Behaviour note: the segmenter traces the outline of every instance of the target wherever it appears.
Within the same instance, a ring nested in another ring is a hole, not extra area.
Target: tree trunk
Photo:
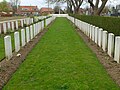
[[[100,15],[106,4],[108,0],[101,0],[102,2],[101,6],[99,8],[98,6],[100,1],[98,0],[96,0],[96,2],[94,6],[93,0],[88,0],[88,3],[89,1],[91,8],[92,6],[93,11],[93,15]]]
[[[73,10],[75,10],[75,14],[79,14],[79,7],[77,7]]]
[[[98,10],[97,6],[96,8],[95,6],[93,10],[93,15],[99,16],[97,15],[99,15]]]

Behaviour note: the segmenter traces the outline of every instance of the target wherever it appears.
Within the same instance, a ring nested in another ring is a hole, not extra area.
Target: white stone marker
[[[39,23],[41,23],[40,27],[41,25],[41,32],[42,30],[42,22]]]
[[[92,41],[96,40],[95,39],[95,26],[93,26],[92,29]]]
[[[3,26],[3,31],[5,35],[7,32],[6,23],[4,21]]]
[[[106,51],[107,49],[107,40],[108,42],[107,38],[107,34],[108,32],[107,31],[103,31],[103,35],[102,42],[102,47],[103,51]]]
[[[113,56],[114,50],[114,34],[113,33],[109,33],[108,36],[108,54],[111,58]]]
[[[14,31],[14,22],[11,22],[12,26],[12,31]]]
[[[35,22],[34,21],[32,17],[31,21],[32,19],[31,23]]]
[[[33,26],[31,24],[30,29],[30,39],[33,39]]]
[[[12,57],[12,49],[11,36],[5,36],[4,39],[5,51],[5,56],[7,60],[10,60]]]
[[[18,21],[16,19],[16,28],[18,31]]]
[[[22,47],[25,46],[26,43],[25,38],[25,30],[23,28],[21,31],[21,39]]]
[[[37,35],[38,29],[38,23],[36,23],[36,28],[35,35]]]
[[[100,28],[98,31],[98,44],[100,48],[102,45],[102,35],[103,29]]]
[[[27,21],[27,25],[29,25],[29,18],[27,18],[26,21]]]
[[[43,24],[42,29],[44,29],[44,21],[42,21],[42,26]]]
[[[19,32],[15,32],[14,35],[15,47],[15,52],[18,52],[20,49],[20,39]]]
[[[38,30],[37,26],[37,22],[35,25],[36,25],[35,35],[37,35],[37,30]]]
[[[34,38],[36,36],[35,31],[36,33],[36,24],[32,25],[34,26],[34,30],[33,34]]]
[[[114,60],[118,62],[116,63],[120,63],[120,36],[116,36],[115,39],[115,47],[114,56]]]
[[[95,42],[97,45],[98,41],[98,32],[99,28],[97,27],[95,27]]]
[[[26,19],[22,20],[24,21],[24,24],[26,24]]]
[[[38,21],[38,34],[39,32],[39,28],[40,30],[39,25],[40,25]]]
[[[39,32],[41,32],[41,22],[39,22]]]
[[[89,38],[89,24],[87,24],[87,35]]]
[[[28,43],[30,40],[30,34],[29,27],[26,27],[26,42]]]
[[[38,27],[37,25],[38,29],[38,34],[39,32],[39,28],[40,30],[39,25],[39,21],[38,23]]]
[[[21,27],[25,26],[23,24],[23,20],[21,20]]]
[[[92,25],[90,25],[90,39],[92,39]]]
[[[7,22],[8,29],[11,29],[10,24],[10,22]]]

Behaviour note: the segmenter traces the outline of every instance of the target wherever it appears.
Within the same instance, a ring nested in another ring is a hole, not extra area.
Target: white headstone
[[[40,31],[42,31],[42,22],[40,22]]]
[[[19,32],[15,32],[14,35],[15,47],[15,52],[18,52],[20,49],[20,39]]]
[[[107,38],[107,34],[108,32],[107,31],[103,31],[103,35],[102,42],[102,47],[103,51],[106,51],[107,49],[107,42],[108,42]]]
[[[35,38],[36,34],[36,24],[32,25],[34,26],[34,32],[33,33],[35,34],[33,34]]]
[[[5,36],[4,39],[5,51],[5,56],[7,60],[10,60],[12,57],[12,49],[11,36]]]
[[[36,29],[35,33],[37,36],[38,27],[38,23],[36,23]]]
[[[23,24],[23,18],[21,21],[21,27],[25,26]]]
[[[90,34],[90,24],[88,24],[87,29],[87,35],[89,38]]]
[[[21,31],[21,39],[22,47],[25,46],[26,43],[25,38],[25,30],[23,28]]]
[[[11,29],[10,24],[10,22],[7,22],[8,29]]]
[[[92,41],[96,40],[95,39],[95,26],[93,26],[92,29]]]
[[[18,31],[18,21],[16,19],[16,28]]]
[[[12,26],[12,31],[14,31],[14,22],[11,22]]]
[[[44,21],[42,21],[42,25],[43,25],[42,29],[44,29]]]
[[[97,45],[98,41],[98,32],[99,28],[97,27],[95,27],[95,42]]]
[[[102,35],[103,29],[100,28],[98,31],[98,44],[100,48],[102,45]]]
[[[33,17],[31,20],[31,23],[33,23]]]
[[[26,24],[26,19],[24,19],[24,24]]]
[[[33,26],[31,24],[30,29],[30,39],[33,39]]]
[[[41,23],[39,21],[39,32],[41,32]]]
[[[6,23],[4,21],[3,26],[3,31],[5,35],[7,32]]]
[[[30,40],[30,34],[29,27],[26,27],[26,42],[28,43]]]
[[[29,25],[29,18],[26,19],[27,25]]]
[[[115,47],[114,56],[114,60],[118,62],[116,63],[120,63],[120,36],[116,36],[115,39]]]
[[[92,39],[92,27],[94,26],[90,25],[90,39]]]
[[[114,34],[113,33],[109,33],[108,36],[108,54],[111,58],[113,56],[114,50]]]

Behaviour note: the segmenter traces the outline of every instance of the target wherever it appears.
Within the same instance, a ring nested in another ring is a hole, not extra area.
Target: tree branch
[[[88,0],[88,2],[89,2],[91,7],[94,9],[94,7],[93,0]]]

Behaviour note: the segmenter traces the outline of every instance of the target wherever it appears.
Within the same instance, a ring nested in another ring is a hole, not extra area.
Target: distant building
[[[53,14],[54,12],[55,11],[51,8],[41,8],[40,11],[40,15],[44,15]]]
[[[17,14],[22,15],[39,15],[39,10],[37,6],[19,6],[17,12]]]

